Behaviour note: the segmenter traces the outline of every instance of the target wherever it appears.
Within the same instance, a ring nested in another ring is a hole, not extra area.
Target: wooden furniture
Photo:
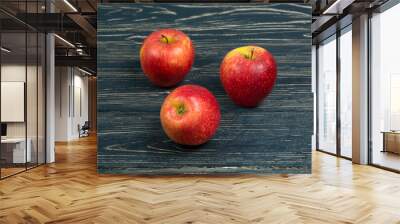
[[[387,132],[382,132],[383,134],[383,148],[382,152],[390,152],[398,154],[400,154],[400,131],[385,131]]]
[[[4,138],[6,139],[1,139],[2,149],[2,154],[3,154],[4,151],[4,156],[2,155],[3,160],[4,158],[6,162],[7,163],[17,164],[21,163],[30,162],[31,160],[31,147],[32,143],[30,138],[27,139],[23,138]],[[25,151],[25,139],[28,143]]]

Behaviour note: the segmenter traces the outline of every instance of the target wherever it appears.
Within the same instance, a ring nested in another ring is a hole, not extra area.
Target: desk
[[[383,133],[383,152],[390,152],[398,154],[400,154],[400,131],[386,131],[381,133]]]
[[[6,139],[1,139],[2,148],[3,146],[7,147],[4,149],[2,149],[2,151],[11,151],[12,153],[12,161],[8,162],[15,163],[20,163],[31,162],[31,140],[29,137],[27,140],[28,143],[26,149],[27,149],[25,152],[25,138],[4,138]],[[10,150],[9,146],[13,146],[14,147]]]

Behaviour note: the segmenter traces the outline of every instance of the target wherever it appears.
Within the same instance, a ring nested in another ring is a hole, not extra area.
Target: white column
[[[55,161],[55,147],[54,143],[55,123],[55,61],[54,46],[55,48],[54,39],[54,34],[47,34],[47,50],[46,54],[47,58],[47,71],[46,84],[47,88],[46,93],[46,101],[47,105],[46,112],[47,117],[46,118],[46,140],[47,146],[46,153],[47,163],[51,163]]]
[[[55,162],[55,146],[54,142],[55,124],[55,45],[54,34],[50,33],[46,35],[46,59],[47,63],[46,72],[46,163],[50,163]],[[48,8],[47,12],[53,12],[54,8],[53,4],[48,0],[46,7]]]
[[[354,163],[363,164],[368,164],[368,15],[363,15],[353,20],[352,29],[353,32],[352,37],[352,51],[353,49],[352,62],[353,77],[352,84],[352,93],[353,97],[352,102],[352,159]]]

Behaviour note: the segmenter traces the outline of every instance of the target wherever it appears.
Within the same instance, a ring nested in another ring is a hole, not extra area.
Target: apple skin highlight
[[[144,41],[140,51],[140,61],[142,70],[153,84],[160,87],[169,87],[174,86],[181,82],[189,72],[194,62],[195,52],[194,46],[190,38],[181,31],[173,29],[161,29],[150,34]]]
[[[184,85],[177,88],[167,96],[162,105],[160,113],[160,118],[163,129],[168,137],[173,141],[178,144],[195,146],[203,144],[209,140],[216,132],[219,125],[221,116],[219,103],[211,92],[205,88],[197,85]]]
[[[230,51],[224,58],[220,67],[220,79],[225,90],[231,99],[238,105],[244,107],[256,107],[262,102],[264,98],[268,96],[272,90],[275,84],[277,76],[277,67],[274,57],[266,49],[256,46],[243,46]]]

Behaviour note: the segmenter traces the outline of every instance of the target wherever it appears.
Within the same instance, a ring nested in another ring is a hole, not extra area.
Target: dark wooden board
[[[181,174],[252,173],[262,174],[275,173],[311,173],[311,139],[313,123],[313,96],[311,90],[311,6],[304,4],[100,4],[98,11],[98,173],[159,174]],[[214,93],[220,103],[222,116],[220,127],[212,140],[194,150],[187,150],[175,144],[168,139],[162,130],[159,118],[160,107],[164,99],[172,89],[162,89],[151,85],[141,70],[139,60],[139,50],[143,39],[153,31],[161,28],[175,28],[187,33],[196,45],[196,56],[193,68],[181,84],[198,84],[204,86]],[[258,108],[248,109],[237,107],[226,95],[219,80],[219,66],[222,59],[229,50],[249,44],[259,45],[269,50],[278,62],[278,77],[276,85],[269,97]]]

